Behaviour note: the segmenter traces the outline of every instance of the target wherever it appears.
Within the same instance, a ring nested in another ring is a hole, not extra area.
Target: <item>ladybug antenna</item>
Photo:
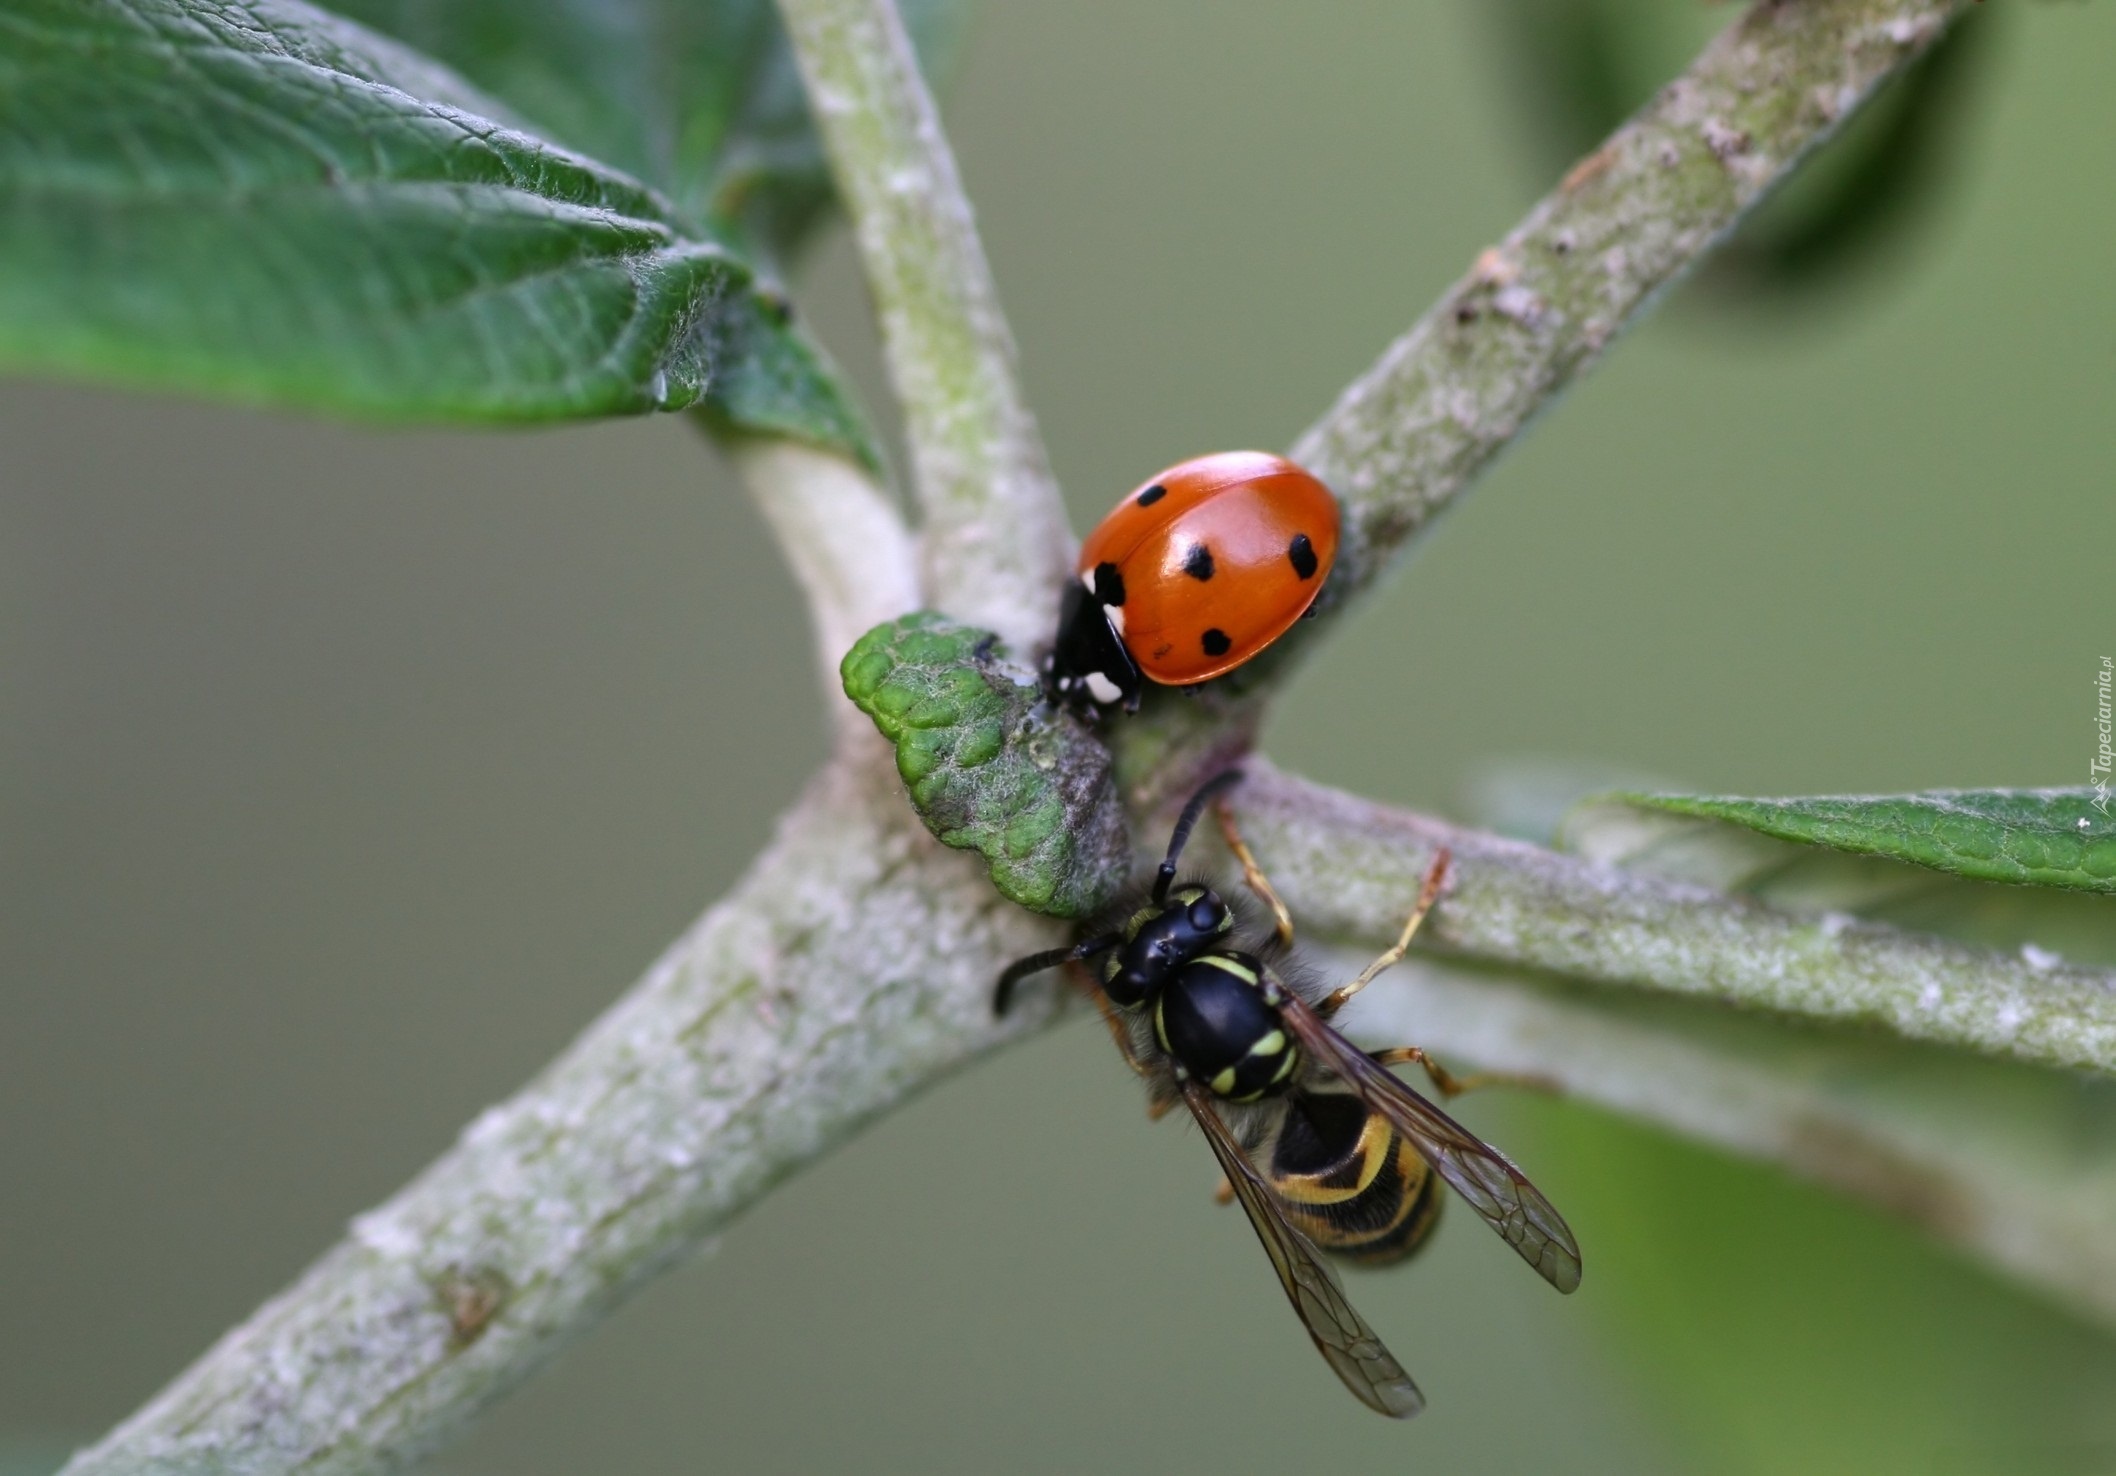
[[[993,997],[993,1013],[1002,1018],[1010,1009],[1014,988],[1021,979],[1076,959],[1087,959],[1123,942],[1121,934],[1111,933],[1084,941],[1076,946],[1045,951],[1022,958],[1007,967],[996,982]]]
[[[1230,769],[1222,772],[1204,783],[1187,802],[1174,828],[1165,857],[1159,868],[1151,899],[1156,906],[1163,903],[1176,875],[1180,856],[1194,827],[1207,804],[1246,777],[1241,769]]]

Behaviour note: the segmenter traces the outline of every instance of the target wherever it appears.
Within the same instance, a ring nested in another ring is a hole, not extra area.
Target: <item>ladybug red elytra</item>
[[[1175,464],[1133,491],[1104,518],[1082,546],[1077,582],[1067,585],[1054,647],[1045,669],[1050,696],[1085,714],[1120,702],[1127,712],[1138,708],[1143,680],[1189,687],[1230,671],[1257,655],[1307,612],[1330,572],[1338,544],[1339,514],[1334,496],[1316,477],[1282,457],[1260,451],[1214,453]]]

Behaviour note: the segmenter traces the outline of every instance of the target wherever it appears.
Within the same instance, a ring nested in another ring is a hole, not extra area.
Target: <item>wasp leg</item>
[[[1234,1202],[1235,1192],[1232,1182],[1226,1175],[1222,1173],[1213,1192],[1214,1203],[1223,1207]]]
[[[1100,988],[1090,984],[1086,990],[1120,1055],[1135,1075],[1150,1082],[1159,1079],[1156,1071],[1134,1053],[1129,1029],[1121,1013]],[[1181,1098],[1172,1096],[1150,1096],[1146,1112],[1150,1121],[1158,1121],[1170,1111]]]
[[[1492,1072],[1481,1072],[1459,1077],[1445,1070],[1423,1048],[1408,1046],[1369,1053],[1372,1060],[1385,1067],[1414,1063],[1421,1066],[1437,1090],[1447,1099],[1487,1086],[1508,1086],[1554,1094],[1560,1090],[1559,1084],[1550,1078],[1527,1074]]]
[[[1093,996],[1099,1015],[1125,1062],[1141,1079],[1150,1079],[1153,1073],[1133,1052],[1129,1029],[1118,1011],[1098,989],[1094,991]]]
[[[1381,955],[1353,980],[1333,992],[1314,1008],[1326,1020],[1383,972],[1403,958],[1421,924],[1437,900],[1447,878],[1451,860],[1449,849],[1441,848],[1423,879],[1418,899],[1395,945]]]
[[[1274,915],[1278,942],[1285,947],[1291,947],[1294,940],[1294,925],[1290,912],[1257,862],[1240,833],[1228,803],[1223,798],[1215,807],[1219,825],[1226,843],[1242,867],[1245,883],[1270,909]]]

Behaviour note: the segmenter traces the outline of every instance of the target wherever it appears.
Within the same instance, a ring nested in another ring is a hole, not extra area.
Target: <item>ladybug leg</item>
[[[1328,996],[1315,1007],[1318,1014],[1327,1019],[1383,972],[1403,958],[1421,924],[1437,900],[1446,880],[1451,861],[1451,853],[1443,847],[1436,856],[1423,881],[1418,899],[1395,945],[1381,955],[1354,979]]]
[[[1138,707],[1142,680],[1132,655],[1126,650],[1112,621],[1112,608],[1078,580],[1068,581],[1062,600],[1058,630],[1044,671],[1047,696],[1086,718],[1098,707],[1121,704],[1130,712]],[[1121,606],[1120,591],[1114,604]]]
[[[1242,866],[1245,883],[1270,909],[1275,919],[1277,940],[1282,946],[1290,948],[1294,940],[1294,925],[1290,912],[1260,867],[1240,834],[1229,806],[1223,799],[1216,807],[1218,822],[1227,846]]]
[[[1436,1089],[1446,1098],[1453,1098],[1466,1092],[1489,1086],[1509,1086],[1553,1094],[1560,1090],[1558,1083],[1547,1077],[1516,1073],[1482,1072],[1459,1077],[1445,1070],[1423,1048],[1408,1046],[1369,1053],[1372,1060],[1385,1067],[1414,1063],[1422,1067]]]

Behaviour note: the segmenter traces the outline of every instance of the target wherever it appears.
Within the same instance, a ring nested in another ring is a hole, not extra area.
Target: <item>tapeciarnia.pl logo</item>
[[[2110,779],[2112,760],[2116,760],[2116,752],[2112,752],[2112,678],[2116,678],[2116,659],[2104,655],[2096,677],[2098,746],[2095,757],[2090,766],[2090,782],[2096,793],[2093,804],[2106,818],[2110,812]]]

